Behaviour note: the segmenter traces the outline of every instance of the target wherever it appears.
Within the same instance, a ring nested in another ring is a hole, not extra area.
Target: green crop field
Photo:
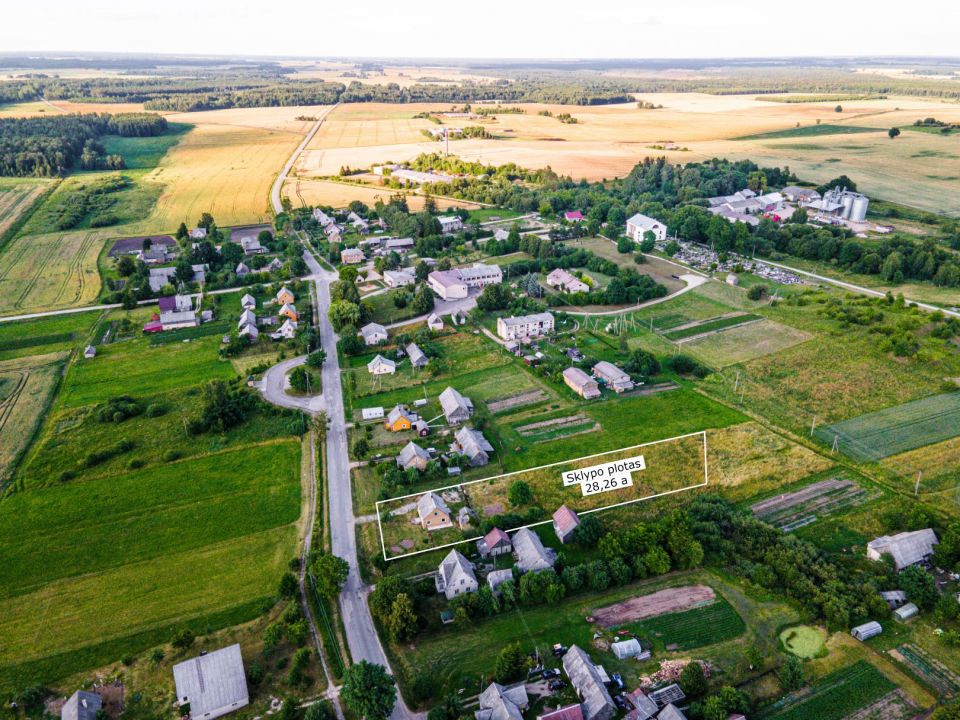
[[[707,605],[680,612],[668,613],[620,627],[635,633],[658,646],[679,650],[689,650],[733,639],[740,636],[746,629],[744,621],[724,598],[719,597],[716,601]]]
[[[99,312],[83,312],[74,314],[45,317],[32,320],[0,323],[0,360],[69,350],[81,346],[87,339],[89,333],[100,316]]]
[[[734,140],[760,140],[792,138],[816,137],[830,135],[843,135],[880,132],[880,129],[876,128],[845,125],[825,124],[803,126],[785,130],[742,136]]]
[[[688,327],[672,330],[670,330],[664,333],[664,337],[672,341],[678,341],[683,339],[721,330],[756,321],[760,319],[758,315],[745,314],[714,318]]]
[[[113,135],[104,137],[103,144],[108,154],[118,154],[123,156],[126,168],[131,169],[152,169],[158,166],[161,160],[170,148],[177,144],[180,140],[193,126],[185,123],[170,123],[166,132],[162,135],[151,137],[125,137]]]
[[[906,403],[830,425],[817,427],[816,436],[826,444],[832,444],[836,438],[838,449],[849,456],[859,460],[876,460],[955,437],[960,433],[960,393],[946,393]]]
[[[809,689],[789,696],[762,710],[756,717],[760,720],[806,720],[812,718],[819,720],[841,720],[855,711],[869,705],[897,687],[890,680],[872,665],[863,659],[851,665],[837,670],[823,677]]]

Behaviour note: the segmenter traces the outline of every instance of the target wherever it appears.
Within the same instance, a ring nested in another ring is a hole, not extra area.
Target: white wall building
[[[637,213],[628,219],[626,225],[626,235],[638,243],[642,242],[647,231],[652,231],[657,241],[663,241],[666,237],[667,229],[665,224],[653,218]]]
[[[504,318],[498,318],[497,325],[497,334],[504,340],[509,341],[542,336],[554,330],[555,324],[553,315],[548,312],[544,312],[522,316],[515,316]]]

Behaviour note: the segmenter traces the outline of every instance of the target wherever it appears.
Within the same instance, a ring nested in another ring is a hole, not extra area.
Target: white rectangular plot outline
[[[463,488],[465,486],[506,478],[517,475],[590,459],[698,436],[703,437],[703,462],[704,478],[703,482],[651,495],[578,512],[578,515],[586,515],[670,495],[705,487],[709,484],[707,453],[707,430],[695,432],[594,454],[488,477],[409,494],[376,502],[377,522],[383,556],[385,561],[397,560],[473,542],[482,539],[482,535],[442,545],[388,557],[386,551],[383,533],[380,508],[380,504],[393,503],[414,497],[419,498],[429,492],[440,493],[447,490]],[[524,528],[531,528],[551,523],[552,519],[545,520],[511,529],[511,533]]]

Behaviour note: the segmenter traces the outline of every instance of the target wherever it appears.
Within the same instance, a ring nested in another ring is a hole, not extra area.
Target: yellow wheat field
[[[322,205],[336,207],[343,207],[355,200],[361,201],[372,207],[379,201],[387,202],[396,191],[386,188],[378,188],[358,186],[337,182],[306,178],[298,179],[285,182],[282,193],[291,203],[294,208],[298,207]],[[436,206],[442,210],[451,207],[480,207],[476,204],[464,201],[450,200],[443,198],[435,198]],[[424,208],[425,198],[421,196],[407,193],[407,206],[413,211],[418,211]]]

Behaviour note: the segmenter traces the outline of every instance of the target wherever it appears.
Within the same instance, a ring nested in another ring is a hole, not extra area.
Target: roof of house
[[[428,326],[438,326],[436,325],[442,326],[443,322],[440,316],[435,313],[431,313],[429,317],[427,318],[427,322]]]
[[[891,554],[898,570],[921,561],[933,552],[933,546],[939,542],[935,533],[931,528],[910,532],[904,532],[891,536],[881,536],[869,542],[867,548],[882,554]]]
[[[256,306],[256,302],[255,298],[251,295],[247,293],[242,296],[241,301],[241,306],[251,305],[255,307]]]
[[[581,523],[577,514],[565,505],[561,505],[553,514],[552,519],[558,531],[564,535],[573,530]]]
[[[173,671],[178,702],[182,704],[189,701],[191,714],[194,718],[201,718],[207,713],[237,704],[247,705],[248,694],[243,663],[239,644],[234,644],[182,662],[173,666]]]
[[[429,453],[411,440],[400,452],[397,459],[400,464],[405,467],[416,458],[420,458],[429,463],[431,458]]]
[[[492,548],[496,545],[501,542],[511,543],[509,535],[500,528],[495,527],[483,537],[483,542],[486,544],[487,548]]]
[[[494,447],[487,441],[482,432],[465,426],[455,433],[455,439],[460,446],[464,454],[472,458],[482,452],[492,452]]]
[[[61,709],[61,720],[95,720],[97,712],[102,706],[101,698],[98,694],[81,690],[77,690],[66,702]]]
[[[454,585],[461,577],[469,579],[476,583],[476,578],[472,564],[460,553],[456,550],[451,550],[440,564],[438,571],[443,578],[446,586]]]
[[[378,354],[374,359],[369,362],[367,366],[368,370],[371,370],[379,366],[384,366],[396,369],[396,363]]]
[[[687,720],[685,714],[674,705],[672,703],[668,703],[660,712],[658,716],[657,715],[658,720]]]
[[[578,211],[566,211],[564,214],[565,219],[570,220],[582,220],[583,218],[582,212]]]
[[[591,720],[608,707],[616,707],[595,665],[587,653],[580,647],[573,645],[563,657],[563,666],[572,684],[578,691],[582,697],[583,713],[585,720]]]
[[[450,509],[439,495],[433,492],[428,492],[421,496],[417,503],[418,514],[421,521],[435,510],[438,510],[450,516]]]
[[[244,262],[239,262],[234,272],[239,275],[242,274],[246,274],[250,272],[250,269]]]
[[[466,412],[468,416],[473,412],[473,404],[471,400],[460,393],[455,389],[448,386],[438,397],[443,412],[449,422],[452,415],[459,412]]]
[[[428,279],[440,285],[445,288],[448,288],[457,285],[462,285],[466,282],[456,270],[439,270],[428,273]]]
[[[185,311],[163,312],[160,313],[160,322],[163,324],[174,324],[184,322],[196,322],[196,313],[190,309]]]
[[[387,270],[383,272],[384,277],[398,283],[415,281],[415,274],[406,270]]]
[[[369,323],[361,328],[359,332],[365,339],[367,338],[379,336],[387,336],[387,331],[385,327],[377,323]]]
[[[548,312],[544,312],[525,315],[499,318],[507,327],[514,326],[525,325],[535,323],[552,322],[553,318],[552,314]]]
[[[424,365],[428,363],[429,359],[418,346],[416,343],[411,343],[406,346],[405,350],[411,362],[415,366]]]
[[[651,217],[638,213],[630,217],[627,221],[627,223],[644,229],[645,230],[651,230],[656,227],[664,225],[663,223]]]
[[[528,700],[525,685],[521,683],[507,687],[495,682],[489,685],[478,697],[480,710],[475,713],[476,720],[523,720],[521,709],[527,706]]]
[[[583,713],[581,705],[578,702],[543,714],[538,716],[536,720],[583,720]]]
[[[563,370],[563,377],[576,385],[576,386],[581,388],[590,383],[596,383],[596,381],[580,368],[573,367],[569,367]]]
[[[657,714],[659,708],[656,702],[649,697],[640,687],[627,694],[629,700],[637,710],[637,720],[645,720]]]
[[[403,406],[398,404],[390,411],[387,417],[388,423],[392,425],[400,419],[405,418],[411,423],[417,419],[416,414],[410,412]]]
[[[538,535],[528,528],[521,528],[514,533],[512,537],[513,550],[517,558],[517,566],[525,572],[545,570],[553,567],[556,557],[554,551],[544,547]]]
[[[493,590],[502,583],[513,579],[513,574],[511,569],[505,569],[501,570],[494,570],[487,574],[487,583]]]

